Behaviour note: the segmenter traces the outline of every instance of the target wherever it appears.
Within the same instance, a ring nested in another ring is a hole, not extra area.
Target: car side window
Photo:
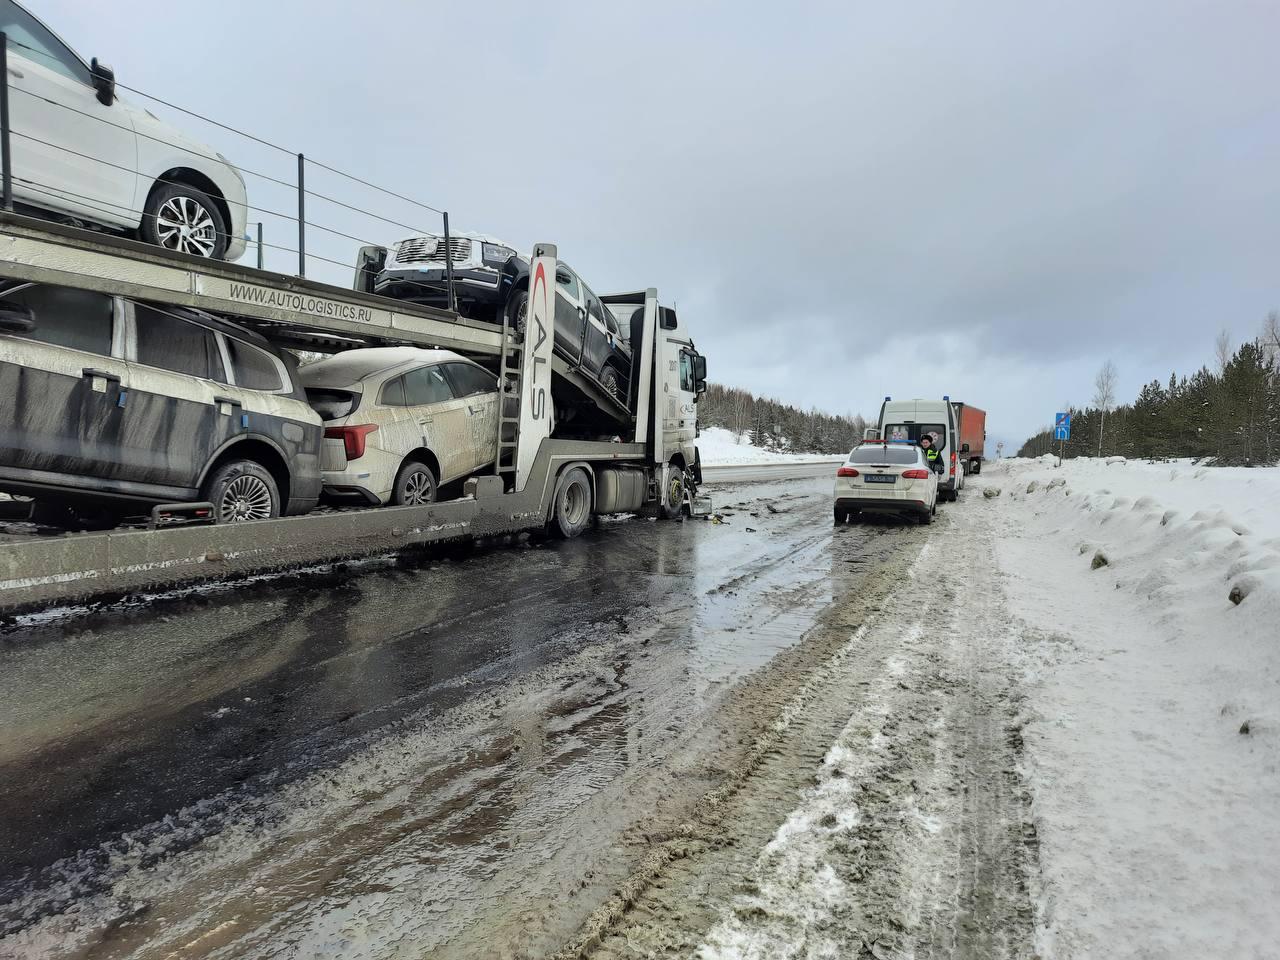
[[[91,84],[91,77],[83,62],[32,16],[11,0],[0,0],[0,30],[4,31],[11,45],[16,46],[16,53],[31,61],[72,79],[87,84]]]
[[[272,356],[259,348],[249,345],[228,336],[225,340],[237,386],[264,391],[279,391],[284,387],[278,366]]]
[[[557,292],[574,301],[581,300],[580,286],[578,279],[572,270],[560,263],[557,268]]]
[[[3,300],[23,304],[33,311],[36,328],[22,334],[22,338],[110,357],[112,349],[113,298],[107,295],[72,288],[35,284],[0,296]]]
[[[583,291],[585,296],[587,309],[589,314],[597,323],[608,328],[605,317],[606,311],[602,303],[595,294],[583,285]]]
[[[471,364],[453,362],[443,365],[453,384],[455,394],[459,397],[464,397],[491,392],[497,392],[497,381],[495,376],[480,368]]]
[[[139,363],[190,376],[227,382],[213,331],[169,313],[140,304],[134,304],[137,358]]]
[[[439,403],[454,399],[453,392],[441,366],[437,364],[417,369],[404,375],[406,403],[411,406]]]
[[[693,364],[693,358],[687,351],[681,351],[679,364],[680,386],[681,391],[693,392],[697,388],[694,381]]]
[[[385,383],[382,389],[379,402],[385,406],[403,406],[407,405],[405,392],[404,377],[402,376]]]

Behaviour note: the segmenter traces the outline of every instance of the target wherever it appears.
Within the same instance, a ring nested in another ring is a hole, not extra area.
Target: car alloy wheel
[[[166,248],[189,254],[205,257],[212,256],[217,244],[217,227],[208,210],[192,197],[179,195],[170,197],[161,205],[156,215],[156,229],[160,245]]]
[[[435,491],[432,479],[424,470],[415,470],[405,479],[403,501],[405,505],[422,505],[434,502]]]
[[[229,523],[269,519],[272,515],[272,494],[267,485],[258,477],[248,474],[241,474],[230,481],[225,488],[218,504],[218,522]]]

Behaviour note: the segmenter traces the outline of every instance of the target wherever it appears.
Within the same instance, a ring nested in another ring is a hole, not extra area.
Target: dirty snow
[[[797,454],[769,451],[753,445],[750,441],[750,434],[738,434],[724,428],[710,427],[701,430],[697,441],[701,462],[705,465],[735,465],[765,463],[814,463],[843,461],[844,454]]]

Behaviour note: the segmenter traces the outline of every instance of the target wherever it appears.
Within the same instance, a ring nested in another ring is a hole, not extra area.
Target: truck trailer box
[[[972,474],[980,473],[984,452],[986,432],[985,426],[986,412],[980,408],[958,401],[955,405],[961,453],[960,459],[966,461],[967,471]],[[969,447],[965,453],[965,445]]]

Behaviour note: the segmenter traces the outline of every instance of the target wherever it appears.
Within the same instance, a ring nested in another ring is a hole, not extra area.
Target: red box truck
[[[984,445],[986,436],[985,423],[986,414],[984,410],[962,402],[954,402],[953,406],[955,410],[959,436],[960,447],[959,458],[966,463],[966,471],[971,474],[979,474],[984,456]]]

